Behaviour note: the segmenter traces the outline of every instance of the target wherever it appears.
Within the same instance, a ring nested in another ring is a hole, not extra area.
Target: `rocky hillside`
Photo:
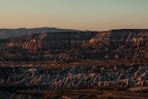
[[[125,29],[123,30],[114,30],[102,32],[81,31],[75,32],[69,31],[71,32],[49,32],[37,34],[32,34],[25,36],[18,37],[2,40],[0,42],[0,59],[3,60],[15,60],[19,61],[30,60],[36,60],[41,61],[39,60],[64,61],[73,61],[89,59],[99,59],[104,60],[108,59],[115,60],[121,59],[142,60],[147,60],[148,58],[148,30],[139,30]]]
[[[21,86],[31,86],[28,88],[34,88],[32,87],[38,86],[37,88],[41,87],[39,88],[52,89],[79,88],[86,88],[91,86],[108,87],[110,86],[115,87],[119,87],[124,88],[139,85],[148,85],[148,68],[147,64],[135,64],[131,66],[130,66],[122,64],[121,65],[117,65],[99,66],[91,66],[81,67],[75,66],[71,67],[55,68],[51,69],[45,68],[26,68],[28,67],[20,68],[16,67],[16,68],[9,68],[3,67],[5,68],[0,68],[0,75],[1,73],[0,81],[0,85],[1,85],[5,86],[6,85],[11,87],[16,86],[20,86],[20,88],[22,88]],[[2,88],[4,87],[0,86]]]
[[[133,98],[140,98],[145,99],[147,97],[148,83],[148,30],[142,30],[124,29],[122,30],[114,30],[101,32],[87,31],[83,31],[43,32],[5,39],[0,39],[0,98],[5,99],[27,99],[25,98],[34,99],[40,99],[44,97],[49,98],[53,97],[53,99],[60,97],[59,99],[71,99],[70,97],[74,97],[72,99],[76,99],[81,98],[85,96],[92,97],[92,95],[97,95],[100,97],[109,97],[128,98],[126,97]],[[134,93],[139,90],[140,92]],[[107,91],[102,91],[102,89],[105,90]]]
[[[27,99],[23,97],[30,97],[30,99],[34,99],[36,97],[41,97],[39,99],[44,96],[39,94],[48,94],[48,96],[52,96],[51,92],[47,92],[50,90],[64,90],[62,93],[64,94],[65,91],[69,89],[68,93],[69,92],[73,90],[69,90],[71,89],[77,89],[79,90],[85,88],[83,89],[91,88],[92,90],[88,90],[87,92],[83,91],[78,94],[74,93],[73,95],[80,95],[80,93],[83,95],[87,96],[86,93],[91,94],[95,94],[93,93],[92,92],[94,87],[98,90],[94,93],[99,94],[101,90],[98,89],[113,89],[128,90],[133,92],[137,91],[141,91],[148,90],[148,64],[134,64],[130,66],[128,65],[122,64],[120,65],[96,66],[84,66],[80,67],[76,66],[70,67],[50,68],[22,67],[1,67],[0,70],[0,89],[1,89],[0,93],[0,97],[2,97],[2,99],[16,99],[17,96],[18,98],[19,99]],[[116,96],[113,94],[109,94],[113,92],[105,92],[107,93],[111,96]],[[138,97],[146,97],[147,93],[146,93]],[[121,97],[127,96],[130,97],[127,93]],[[116,94],[119,94],[120,90],[119,92],[116,92]],[[77,98],[71,98],[74,99],[79,99]],[[64,99],[68,99],[66,98],[61,98]],[[123,91],[121,91],[122,93],[123,95]],[[53,95],[55,94],[54,92]],[[141,98],[144,99],[146,98]]]

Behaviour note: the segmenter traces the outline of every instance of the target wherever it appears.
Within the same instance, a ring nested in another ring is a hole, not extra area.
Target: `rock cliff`
[[[55,91],[64,90],[75,89],[79,90],[78,93],[82,91],[78,89],[83,89],[92,88],[91,90],[84,93],[86,94],[88,93],[92,95],[91,91],[95,87],[97,90],[97,94],[103,92],[99,92],[98,89],[105,88],[111,88],[109,87],[125,90],[132,91],[138,90],[143,91],[142,87],[147,90],[148,82],[148,30],[128,29],[121,30],[114,30],[101,32],[89,31],[76,31],[50,32],[42,31],[39,33],[32,33],[28,35],[17,37],[10,38],[6,39],[0,39],[0,98],[14,99],[18,98],[25,99],[27,98],[32,99],[40,99],[45,96],[49,97],[53,93],[48,93],[47,90],[51,90]],[[65,99],[70,97],[69,96],[59,96]],[[108,93],[108,90],[106,93],[110,95],[112,92]],[[135,93],[132,93],[135,99]],[[118,90],[115,94],[119,94]],[[43,92],[43,95],[38,93]],[[38,91],[34,93],[33,91]],[[126,96],[128,94],[125,92]],[[73,93],[70,94],[74,95]]]
[[[24,36],[12,38],[0,41],[0,54],[2,59],[5,60],[36,60],[49,60],[54,61],[52,60],[61,61],[68,61],[72,60],[72,61],[84,59],[114,59],[112,60],[125,59],[137,60],[141,59],[143,60],[148,59],[148,30],[138,30],[128,29],[124,29],[122,30],[114,30],[102,32],[81,31],[73,32],[74,31],[68,32],[51,32],[36,34],[32,34]]]

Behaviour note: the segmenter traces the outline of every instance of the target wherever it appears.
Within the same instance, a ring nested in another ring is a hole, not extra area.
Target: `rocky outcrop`
[[[145,89],[148,84],[148,66],[147,62],[148,56],[148,30],[139,30],[125,29],[123,30],[115,30],[102,32],[82,31],[78,31],[50,32],[42,31],[37,34],[32,33],[28,35],[13,38],[5,39],[0,39],[0,90],[0,98],[8,98],[13,99],[20,98],[24,99],[28,98],[32,99],[37,98],[41,98],[41,95],[34,96],[31,92],[27,94],[25,90],[38,90],[40,91],[45,90],[49,90],[70,89],[93,88],[91,87],[104,88],[113,87],[121,88],[125,89],[130,87],[129,91],[134,90],[133,86],[144,86]],[[106,64],[100,65],[93,64],[92,60],[105,60]],[[62,64],[67,63],[71,63],[70,61],[78,61],[80,65],[73,64],[69,66],[62,66]],[[29,65],[24,65],[23,62],[27,61],[34,61]],[[81,66],[81,60],[90,60],[84,62],[87,62]],[[111,65],[110,61],[111,62],[116,62],[118,65]],[[17,66],[13,65],[13,61],[17,61]],[[47,60],[50,63],[44,64]],[[129,62],[133,62],[131,66]],[[23,61],[22,65],[20,61]],[[8,60],[10,63],[7,64]],[[118,62],[121,64],[119,66]],[[20,91],[20,93],[16,92]]]
[[[106,87],[113,86],[121,88],[124,88],[139,85],[137,86],[144,85],[148,85],[148,68],[147,64],[136,64],[132,66],[120,65],[99,66],[77,67],[79,66],[73,67],[67,67],[51,69],[37,68],[22,68],[24,67],[16,68],[1,68],[0,71],[1,76],[0,79],[0,85],[19,86],[23,85],[24,86],[30,86],[29,89],[32,86],[40,86],[40,88],[50,89],[54,89],[54,90],[58,89],[75,88],[86,88],[91,86]]]

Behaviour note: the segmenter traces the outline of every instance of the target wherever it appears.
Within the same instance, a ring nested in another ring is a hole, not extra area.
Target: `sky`
[[[116,29],[135,28],[148,29],[148,0],[0,0],[0,28],[26,28],[47,27],[53,27],[69,29],[91,30],[96,30],[98,31]]]

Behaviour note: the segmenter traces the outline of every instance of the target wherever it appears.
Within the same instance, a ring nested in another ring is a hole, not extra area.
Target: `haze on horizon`
[[[148,12],[147,14],[148,6],[148,0],[0,0],[0,28],[25,28],[46,27],[53,27],[70,29],[91,30],[100,30],[98,31],[105,30],[115,29],[128,28],[142,28],[140,29],[148,28]]]

